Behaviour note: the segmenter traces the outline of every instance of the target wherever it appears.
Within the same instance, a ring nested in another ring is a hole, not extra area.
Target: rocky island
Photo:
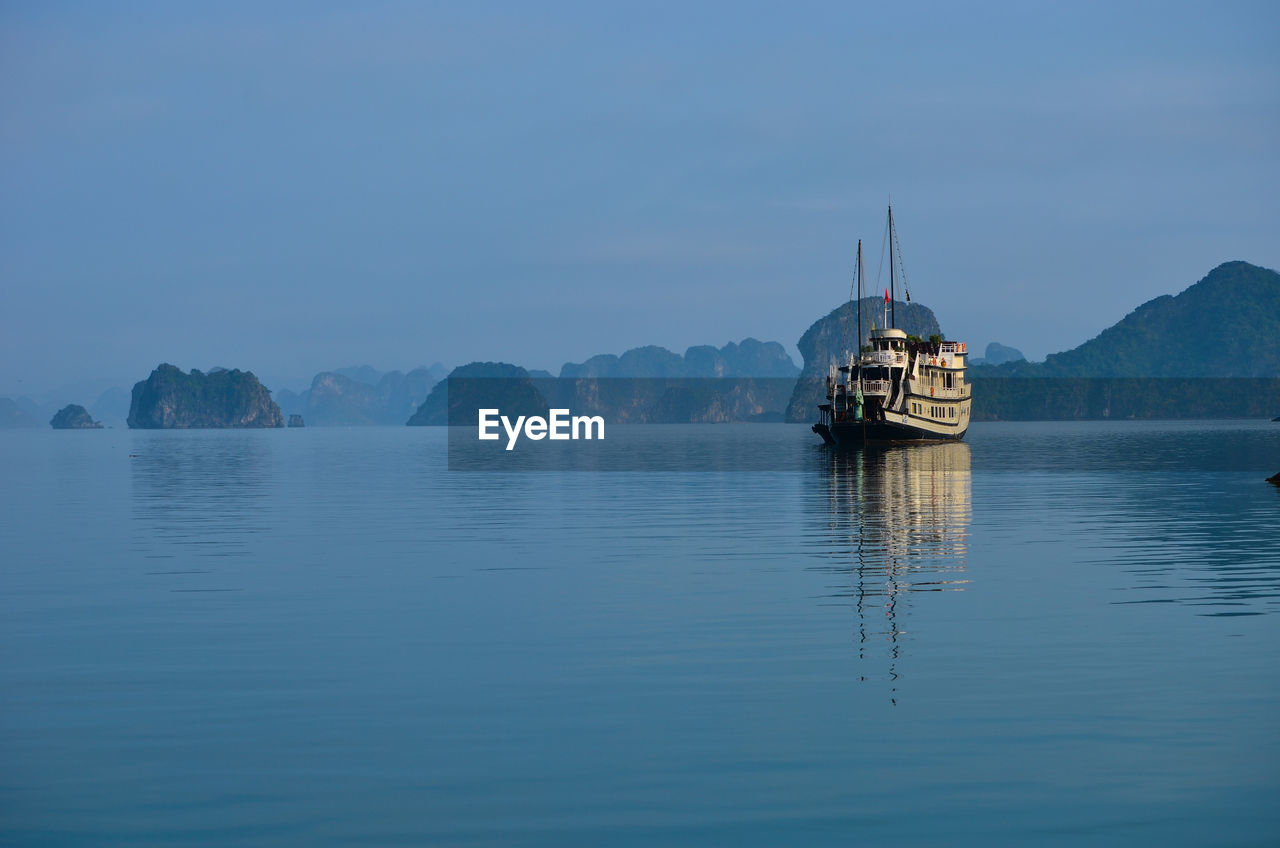
[[[829,368],[847,350],[852,350],[852,341],[857,335],[857,301],[849,301],[812,324],[796,344],[804,359],[804,366],[787,406],[786,420],[790,422],[806,422],[815,419],[818,404],[824,400],[825,379]],[[894,308],[898,317],[898,328],[924,339],[943,333],[931,309],[921,304],[894,301]],[[865,297],[861,301],[863,345],[867,344],[873,323],[883,326],[882,314],[885,301],[877,297]]]
[[[237,370],[216,369],[206,374],[194,369],[188,374],[169,364],[162,364],[145,380],[134,385],[127,424],[134,429],[241,428],[282,428],[285,423],[280,409],[253,373]]]
[[[1271,414],[1280,402],[1280,273],[1241,261],[1224,262],[1178,295],[1162,295],[1143,304],[1092,339],[1068,351],[1048,355],[1044,362],[1017,361],[972,367],[967,378],[973,386],[973,420],[1193,419],[1198,418],[1260,418]],[[1215,354],[1210,357],[1183,357],[1170,354],[1211,338]]]
[[[406,373],[395,371],[383,373],[367,366],[324,371],[316,375],[309,389],[298,394],[284,389],[276,393],[275,398],[286,416],[301,415],[313,426],[339,426],[400,425],[414,412],[445,373],[442,366],[420,367]]]
[[[53,429],[103,429],[102,422],[95,422],[85,407],[77,404],[69,404],[58,411],[51,420],[50,424]]]
[[[600,416],[615,423],[722,423],[736,421],[780,421],[799,370],[779,343],[748,339],[719,348],[708,345],[689,348],[683,356],[658,346],[635,348],[618,355],[597,355],[581,363],[565,363],[558,379],[545,371],[529,370],[509,363],[475,362],[459,367],[437,385],[407,422],[409,426],[460,424],[475,426],[477,408],[495,408],[545,416],[550,408],[572,410],[574,414]]]
[[[546,414],[549,405],[526,369],[509,363],[497,362],[473,362],[454,369],[446,380],[440,381],[406,423],[409,426],[445,426],[451,424],[474,424],[476,408],[495,405],[513,415]],[[454,386],[450,392],[450,380]]]

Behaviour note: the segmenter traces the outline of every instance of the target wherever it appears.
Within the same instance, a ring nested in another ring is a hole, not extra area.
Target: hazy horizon
[[[810,324],[846,299],[858,238],[875,288],[887,198],[892,194],[913,299],[933,309],[945,333],[980,350],[994,340],[1036,358],[1081,344],[1150,298],[1184,290],[1226,260],[1280,268],[1280,108],[1279,11],[1264,3],[850,8],[842,4],[489,7],[382,3],[265,9],[237,2],[206,8],[138,3],[97,8],[6,7],[0,14],[0,148],[5,152],[0,205],[0,396],[35,395],[68,383],[130,386],[163,360],[187,368],[239,367],[280,383],[346,364],[405,370],[420,364],[499,360],[557,372],[561,364],[652,343],[674,350],[751,338],[781,342],[800,365],[795,343]]]

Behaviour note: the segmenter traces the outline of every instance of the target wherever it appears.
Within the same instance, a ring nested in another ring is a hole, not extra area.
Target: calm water
[[[967,444],[833,456],[799,425],[661,427],[674,444],[714,443],[726,434],[786,460],[778,473],[448,473],[444,430],[432,428],[234,432],[0,432],[0,842],[29,845],[420,845],[1277,844],[1280,822],[1280,490],[1262,481],[1280,469],[1280,423],[975,424]]]

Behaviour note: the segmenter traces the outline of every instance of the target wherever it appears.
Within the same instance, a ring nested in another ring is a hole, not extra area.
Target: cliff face
[[[794,386],[794,378],[654,377],[581,376],[573,378],[533,377],[526,369],[506,363],[487,362],[461,366],[437,386],[407,423],[411,426],[456,424],[474,427],[478,408],[497,408],[505,415],[547,415],[550,408],[568,409],[575,415],[600,415],[609,423],[632,424],[722,423],[741,421],[782,421],[782,412]]]
[[[968,362],[969,366],[986,365],[994,366],[1012,362],[1025,361],[1026,357],[1019,349],[1004,345],[997,342],[992,342],[987,345],[984,357],[969,357]]]
[[[284,426],[284,417],[267,390],[251,372],[216,370],[207,374],[194,369],[187,375],[173,365],[161,364],[146,380],[135,384],[127,423],[130,428],[143,429],[228,428],[271,428]]]
[[[709,345],[690,347],[684,355],[688,376],[696,378],[795,378],[801,372],[779,342],[761,342],[753,338],[746,338],[740,343],[729,343],[719,349]]]
[[[377,394],[374,387],[334,372],[323,372],[315,376],[306,398],[304,417],[317,426],[359,426],[375,424]]]
[[[535,386],[526,369],[508,363],[494,362],[474,362],[454,369],[447,378],[436,384],[427,397],[407,421],[407,426],[443,426],[452,423],[473,425],[476,420],[475,410],[481,407],[495,407],[510,415],[532,414],[546,415],[549,404]],[[449,384],[450,380],[454,381],[452,393]]]
[[[805,364],[787,408],[786,420],[792,422],[816,421],[818,404],[824,401],[824,381],[831,363],[853,349],[857,330],[856,302],[849,301],[814,323],[796,344],[804,358]],[[896,326],[908,333],[925,338],[941,332],[937,319],[928,307],[915,303],[895,302]],[[883,325],[883,299],[871,297],[862,299],[862,344],[867,344],[872,322],[879,328]]]
[[[53,417],[50,422],[51,427],[55,429],[101,429],[103,425],[99,422],[95,422],[85,407],[77,404],[69,404],[58,411]]]
[[[285,413],[303,415],[312,426],[353,426],[403,424],[415,411],[439,380],[434,369],[419,368],[407,373],[396,371],[380,373],[367,366],[318,373],[315,377],[310,388],[299,394],[283,390],[276,393],[275,398]]]
[[[628,350],[619,356],[610,354],[597,355],[582,363],[565,363],[559,375],[564,378],[794,378],[799,372],[781,344],[774,342],[761,342],[753,338],[746,338],[740,343],[730,342],[720,349],[710,345],[689,347],[683,357],[659,346],[649,346]]]

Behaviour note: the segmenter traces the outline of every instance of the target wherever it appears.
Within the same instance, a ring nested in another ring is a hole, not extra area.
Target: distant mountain
[[[824,401],[823,386],[829,367],[852,352],[857,334],[857,302],[849,301],[833,310],[810,326],[797,344],[805,363],[787,408],[785,420],[795,422],[811,421],[816,418],[818,404]],[[894,301],[897,328],[925,339],[942,331],[932,310],[921,304]],[[872,325],[882,326],[884,300],[876,297],[862,298],[862,344],[867,344]]]
[[[89,411],[95,418],[108,422],[123,422],[127,418],[131,404],[131,393],[127,390],[116,386],[103,392],[89,407]]]
[[[9,397],[0,398],[0,429],[41,427],[39,420],[17,402]]]
[[[574,415],[599,415],[611,423],[717,423],[735,421],[779,421],[794,384],[794,377],[740,377],[686,376],[692,371],[685,359],[657,346],[628,351],[621,356],[599,356],[578,365],[568,364],[565,370],[574,376],[556,378],[506,363],[476,362],[456,369],[438,385],[408,422],[409,426],[456,424],[475,425],[478,408],[496,408],[513,419],[518,414],[546,415],[549,408],[569,409]],[[720,364],[714,368],[782,366],[770,350],[761,358],[749,350],[746,358],[731,366]],[[791,362],[777,345],[785,363]],[[707,348],[719,356],[722,350]]]
[[[377,388],[381,411],[377,419],[379,424],[400,425],[413,413],[445,375],[437,368],[418,368],[406,374],[396,371],[385,374],[379,381]]]
[[[373,386],[376,386],[378,382],[383,376],[385,372],[379,371],[368,365],[352,366],[342,368],[334,369],[332,373],[338,374],[351,380]]]
[[[967,377],[973,386],[973,420],[1270,417],[1280,410],[1280,273],[1236,260],[1221,265],[1176,296],[1165,295],[1147,302],[1093,339],[1073,349],[1048,356],[1044,363],[1013,362],[997,366],[982,365],[971,368]]]
[[[647,346],[628,350],[619,356],[610,354],[597,355],[580,364],[566,363],[559,374],[564,378],[794,378],[800,371],[780,343],[747,338],[739,343],[731,342],[720,348],[709,345],[690,347],[683,356],[659,346]]]
[[[296,414],[300,415],[305,413],[310,390],[309,388],[299,393],[288,389],[280,389],[272,391],[273,399],[281,409],[283,414],[287,416]]]
[[[688,376],[697,378],[796,378],[801,370],[786,352],[785,348],[778,342],[762,342],[752,338],[747,338],[736,344],[731,342],[719,349],[709,345],[690,347],[684,355]]]
[[[133,389],[131,406],[127,421],[129,428],[150,429],[222,428],[261,428],[284,427],[284,420],[279,408],[252,372],[220,369],[207,374],[195,369],[186,374],[171,364],[160,364],[145,381],[138,382]]]
[[[52,386],[34,384],[29,381],[23,384],[26,391],[22,396],[14,396],[13,401],[43,425],[53,414],[70,403],[77,403],[86,398],[98,398],[112,385],[112,381],[104,379],[80,378]],[[112,416],[104,416],[97,413],[93,404],[88,405],[90,413],[100,418],[109,418],[122,424],[128,411],[129,395],[127,389],[118,389],[124,396],[123,410]]]
[[[780,343],[747,338],[738,343],[729,342],[720,349],[707,344],[688,348],[683,356],[659,346],[636,347],[619,355],[598,355],[581,364],[567,363],[561,369],[561,382],[543,391],[565,407],[584,414],[601,414],[609,421],[639,423],[717,423],[721,422],[780,420],[799,369]]]
[[[305,393],[303,418],[313,426],[366,426],[375,424],[379,405],[376,387],[336,372],[323,372],[316,375],[310,388]],[[281,406],[285,414],[295,414],[293,409]]]
[[[1219,265],[1201,280],[1175,296],[1165,295],[1148,301],[1090,341],[1065,352],[1049,355],[1043,364],[1022,362],[973,368],[972,377],[1213,377],[1280,377],[1280,273],[1239,260]]]
[[[399,371],[379,372],[367,366],[317,374],[310,388],[300,394],[283,389],[273,395],[286,415],[302,415],[309,426],[358,426],[403,424],[441,379],[442,368],[437,364],[427,368],[417,368],[407,374]],[[348,375],[355,374],[365,378],[378,377],[372,384]]]
[[[522,367],[503,362],[474,362],[454,369],[445,380],[438,382],[420,406],[405,423],[409,426],[431,426],[448,425],[451,418],[473,424],[476,420],[474,409],[491,406],[501,409],[503,413],[512,416],[534,414],[546,415],[549,405],[535,386],[528,371]]]
[[[569,379],[578,378],[628,378],[651,377],[676,378],[685,376],[686,368],[684,358],[662,347],[650,345],[625,351],[621,356],[610,354],[595,355],[581,364],[567,363],[561,369],[560,377]]]
[[[361,365],[333,369],[331,373],[336,373],[355,381],[377,387],[388,374],[400,373],[396,371],[384,372],[367,365]],[[425,371],[435,383],[444,378],[450,371],[437,361],[429,366],[419,366],[411,371],[410,375],[419,371]]]
[[[1027,359],[1020,350],[995,342],[991,342],[986,346],[985,357],[970,357],[968,361],[969,366],[986,365],[997,365]]]
[[[52,411],[56,411],[60,405],[55,401],[44,400],[43,402],[38,402],[28,396],[24,395],[15,399],[15,403],[30,416],[38,421],[46,419]]]

